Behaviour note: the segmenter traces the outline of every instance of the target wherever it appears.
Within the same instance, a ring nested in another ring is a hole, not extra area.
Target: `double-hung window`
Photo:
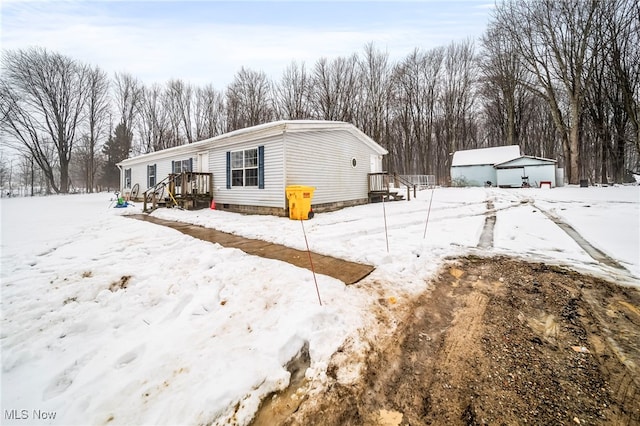
[[[258,149],[256,148],[239,151],[230,152],[231,170],[231,186],[235,187],[239,186],[250,187],[258,187]]]
[[[147,166],[147,170],[148,188],[154,187],[156,184],[156,164],[152,164],[154,165],[149,165]]]
[[[179,174],[184,172],[188,172],[192,171],[192,159],[182,160],[172,161],[172,173]],[[175,180],[176,186],[180,187],[183,179],[179,178]]]
[[[181,160],[173,161],[172,164],[172,172],[177,174],[179,173],[192,171],[192,159],[187,159],[185,160]]]

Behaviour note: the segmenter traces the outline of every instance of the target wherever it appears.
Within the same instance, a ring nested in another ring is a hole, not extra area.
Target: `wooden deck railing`
[[[169,175],[169,190],[176,198],[183,197],[212,197],[213,191],[213,187],[212,174],[199,172],[183,172],[181,173],[173,173]]]
[[[368,189],[369,193],[374,192],[389,192],[389,185],[390,181],[389,174],[385,172],[380,172],[376,173],[368,173]]]
[[[181,173],[172,173],[152,187],[147,189],[143,194],[143,211],[148,211],[153,210],[160,205],[171,206],[177,205],[181,207],[194,207],[199,203],[201,204],[206,201],[210,201],[213,197],[213,179],[211,173],[195,172],[183,172]],[[151,209],[147,208],[147,203],[151,203]]]
[[[407,200],[411,199],[410,190],[413,187],[414,199],[416,196],[416,191],[417,185],[397,174],[390,174],[386,172],[368,173],[368,183],[369,201],[371,202],[376,199],[399,199],[404,197],[396,197],[398,191],[393,191],[392,188],[399,188],[406,185],[407,191]]]

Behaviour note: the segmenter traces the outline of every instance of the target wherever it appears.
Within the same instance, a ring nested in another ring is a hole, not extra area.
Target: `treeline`
[[[50,191],[67,193],[70,188],[118,187],[117,162],[129,156],[186,144],[245,127],[281,119],[320,119],[352,122],[388,150],[385,169],[404,174],[434,174],[440,184],[447,184],[452,153],[461,149],[518,144],[525,154],[557,159],[571,184],[587,178],[594,182],[624,182],[630,170],[639,171],[640,133],[640,4],[632,0],[537,0],[528,2],[506,1],[497,5],[485,34],[477,41],[468,40],[429,50],[417,48],[397,63],[372,43],[350,56],[319,59],[311,66],[293,61],[275,81],[263,72],[241,67],[228,87],[196,86],[179,79],[147,86],[128,73],[116,73],[111,79],[101,69],[40,47],[3,53],[0,112],[3,146],[10,145],[22,153],[20,180],[26,182],[39,178]],[[0,158],[0,187],[7,178],[7,163]]]

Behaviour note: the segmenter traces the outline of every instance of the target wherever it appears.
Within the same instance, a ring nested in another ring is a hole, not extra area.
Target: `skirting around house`
[[[266,207],[230,204],[216,203],[216,209],[226,211],[248,214],[258,214],[280,216],[285,217],[289,216],[288,208]],[[343,208],[360,205],[369,203],[367,198],[360,199],[319,204],[312,204],[312,210],[316,213],[329,212],[339,210]]]

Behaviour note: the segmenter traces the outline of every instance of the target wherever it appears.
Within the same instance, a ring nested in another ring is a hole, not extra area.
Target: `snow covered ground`
[[[502,254],[563,265],[626,285],[640,286],[640,186],[539,189],[451,188],[420,191],[411,201],[366,205],[318,215],[303,225],[312,251],[374,265],[377,269],[358,285],[347,286],[332,277],[317,276],[323,306],[319,305],[311,271],[193,239],[174,230],[121,216],[141,211],[139,206],[122,209],[109,208],[111,194],[2,199],[1,307],[2,323],[0,338],[2,355],[1,422],[7,424],[111,424],[248,424],[264,395],[287,386],[290,374],[284,366],[307,344],[312,362],[305,375],[322,384],[331,354],[349,337],[358,346],[359,329],[375,329],[377,322],[369,307],[380,297],[395,297],[399,302],[427,288],[429,280],[447,258],[471,253],[486,256]],[[188,211],[161,209],[154,216],[188,222],[303,249],[305,245],[301,222],[278,217],[242,215],[212,210]],[[596,261],[548,217],[570,223],[587,241],[623,266],[620,270]],[[489,206],[496,212],[492,248],[477,248]]]

